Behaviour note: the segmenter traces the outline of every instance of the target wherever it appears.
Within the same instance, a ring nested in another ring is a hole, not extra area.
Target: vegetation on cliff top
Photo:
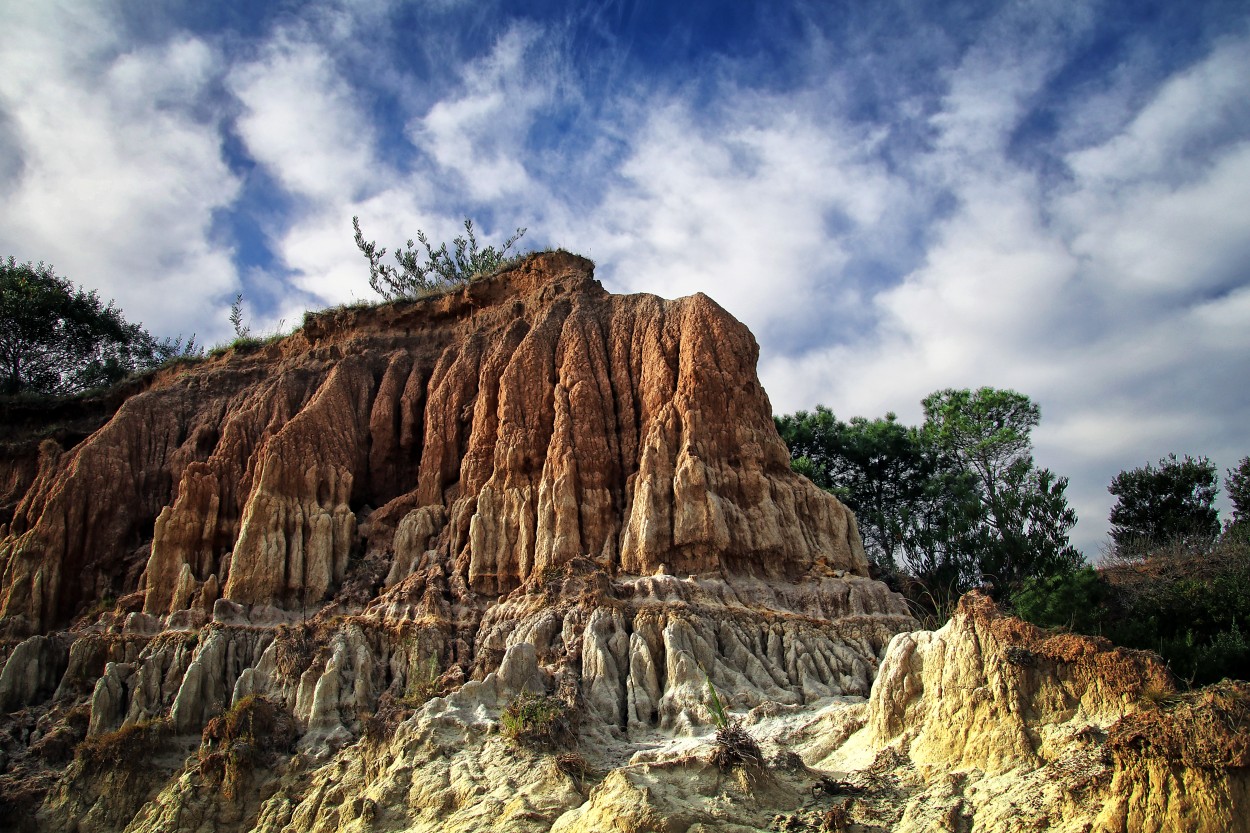
[[[21,395],[50,396],[74,394],[116,383],[131,373],[156,366],[176,356],[195,351],[194,336],[188,342],[156,338],[138,324],[128,323],[113,302],[104,303],[95,291],[88,291],[55,273],[52,267],[44,264],[19,263],[11,256],[0,262],[0,395]]]
[[[424,255],[416,248],[412,239],[407,240],[405,249],[393,251],[399,268],[382,262],[388,249],[377,247],[375,242],[365,240],[358,217],[352,217],[356,245],[369,263],[369,286],[387,301],[409,298],[420,298],[465,284],[478,277],[491,274],[511,260],[506,254],[527,231],[521,227],[497,249],[493,246],[479,247],[471,218],[464,219],[465,236],[453,238],[451,251],[445,242],[436,250],[422,229],[417,231],[417,239],[425,248]]]

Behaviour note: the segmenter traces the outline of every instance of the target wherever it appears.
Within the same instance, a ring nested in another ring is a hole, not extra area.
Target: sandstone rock
[[[7,659],[0,674],[0,711],[10,711],[38,702],[53,694],[68,663],[68,649],[57,639],[36,635],[18,644]]]
[[[964,597],[951,621],[937,632],[900,633],[892,640],[865,711],[854,717],[858,731],[843,744],[813,743],[812,765],[842,771],[892,772],[891,778],[912,785],[910,797],[897,800],[900,813],[894,831],[981,829],[1006,831],[1029,825],[1076,831],[1250,830],[1250,816],[1243,812],[1250,792],[1250,744],[1235,727],[1238,714],[1250,720],[1250,685],[1229,686],[1221,719],[1202,711],[1216,709],[1207,693],[1189,710],[1203,717],[1162,716],[1149,698],[1176,696],[1168,673],[1155,655],[1113,647],[1104,640],[1068,634],[1053,635],[997,611],[989,599],[975,592]]]
[[[556,253],[534,258],[512,272],[430,301],[314,317],[302,331],[256,355],[228,355],[154,376],[98,432],[65,453],[47,457],[17,505],[0,550],[0,610],[13,627],[39,631],[65,621],[106,585],[122,593],[143,589],[145,613],[160,615],[191,605],[210,576],[221,576],[225,598],[245,605],[270,604],[298,609],[317,604],[340,588],[357,535],[358,510],[400,499],[425,513],[404,526],[401,539],[369,538],[368,546],[392,554],[390,582],[397,583],[427,549],[441,549],[455,577],[486,598],[516,589],[536,573],[585,555],[609,571],[651,576],[661,565],[678,574],[716,572],[795,578],[817,567],[866,574],[852,517],[838,502],[792,473],[753,370],[758,350],[749,332],[703,295],[669,302],[651,296],[611,297],[593,280],[588,261]],[[130,548],[135,536],[152,540],[138,555]]]
[[[970,597],[944,630],[919,633],[902,600],[868,575],[853,515],[791,470],[754,371],[758,350],[750,333],[707,298],[611,297],[593,279],[589,261],[555,252],[440,297],[310,316],[302,330],[263,348],[157,372],[91,412],[99,427],[80,442],[50,443],[0,462],[0,634],[20,634],[0,679],[11,739],[18,758],[76,720],[95,743],[121,743],[153,728],[169,735],[153,758],[102,776],[79,761],[36,782],[0,777],[0,798],[15,783],[47,795],[37,821],[42,830],[383,831],[764,831],[869,824],[900,830],[1220,830],[1244,824],[1250,753],[1217,727],[1240,724],[1242,689],[1185,707],[1186,737],[1175,737],[1141,705],[1145,690],[1166,690],[1166,675],[1151,659],[1089,639],[1044,635]],[[557,697],[573,710],[570,749],[529,748],[500,735],[500,712],[522,691]],[[201,741],[205,724],[231,721],[247,697],[266,697],[297,724],[298,738],[257,725],[226,750]],[[727,709],[759,742],[768,765],[717,766],[708,680]],[[227,792],[223,761],[239,763]]]

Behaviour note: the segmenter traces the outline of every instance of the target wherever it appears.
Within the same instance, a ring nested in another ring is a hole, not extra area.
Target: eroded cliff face
[[[508,664],[529,669],[521,688],[564,693],[581,717],[580,736],[612,744],[696,732],[707,726],[706,680],[722,685],[737,709],[769,703],[795,707],[839,696],[867,696],[885,645],[896,632],[914,625],[900,598],[869,578],[853,517],[838,501],[792,473],[755,372],[758,348],[746,329],[704,295],[677,300],[606,294],[584,259],[560,253],[535,256],[511,271],[425,301],[319,313],[295,334],[257,349],[162,371],[104,410],[101,426],[83,436],[31,444],[5,468],[5,526],[0,527],[0,610],[8,657],[0,687],[13,742],[5,754],[8,785],[31,801],[48,789],[41,827],[114,828],[187,777],[178,755],[196,748],[210,771],[216,759],[200,732],[240,703],[275,702],[296,727],[296,740],[259,768],[322,767],[365,734],[371,714],[411,714],[419,691],[455,691],[471,727],[498,720]],[[117,744],[141,736],[172,748],[163,769],[154,755],[124,789],[103,789],[100,774]],[[211,825],[249,829],[267,786],[237,792],[243,802]]]
[[[513,591],[537,574],[585,556],[610,575],[733,573],[792,579],[816,570],[866,574],[852,517],[842,506],[792,474],[754,371],[758,350],[749,332],[704,295],[669,302],[653,296],[612,297],[593,280],[590,263],[572,255],[536,256],[519,269],[441,297],[403,305],[322,313],[297,333],[248,356],[232,355],[162,374],[124,404],[105,426],[74,447],[45,449],[32,479],[29,460],[6,477],[13,491],[28,483],[0,546],[0,610],[10,631],[40,632],[65,623],[102,596],[143,593],[142,612],[156,616],[207,607],[219,597],[242,605],[308,609],[341,590],[353,553],[417,562],[426,549],[441,556],[449,579],[464,594],[492,597]],[[414,510],[437,528],[420,540],[394,535]]]
[[[1043,634],[970,597],[944,630],[921,632],[899,597],[869,578],[852,514],[792,471],[755,373],[757,347],[749,332],[707,298],[612,297],[594,281],[587,260],[550,253],[448,295],[406,304],[322,312],[295,334],[252,351],[167,370],[77,414],[72,428],[22,425],[4,437],[0,502],[0,803],[0,829],[67,831],[645,831],[1018,830],[1023,821],[1060,830],[1245,830],[1250,690],[1233,684],[1203,700],[1178,701],[1156,660],[1087,639]],[[711,691],[761,744],[760,759],[727,763],[714,741]],[[512,738],[505,709],[559,708],[558,738]]]
[[[820,768],[851,772],[868,793],[857,814],[882,813],[895,831],[1028,830],[1209,833],[1250,830],[1250,685],[1228,682],[1182,696],[1157,655],[1115,647],[1105,640],[1070,634],[1052,634],[999,612],[988,598],[974,592],[964,597],[951,621],[938,631],[899,634],[892,640],[868,702],[850,709],[832,710],[806,729],[802,742],[808,761]]]

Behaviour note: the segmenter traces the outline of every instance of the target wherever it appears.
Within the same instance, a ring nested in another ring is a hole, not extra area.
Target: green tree
[[[1242,458],[1235,470],[1226,470],[1227,476],[1225,483],[1225,487],[1233,507],[1233,514],[1230,525],[1243,527],[1250,523],[1250,456]]]
[[[903,569],[933,586],[962,586],[967,568],[964,557],[974,532],[976,503],[971,478],[934,449],[919,430],[900,424],[893,412],[880,419],[853,418],[849,423],[841,421],[827,408],[819,405],[813,413],[802,411],[775,419],[780,433],[791,449],[794,468],[837,496],[853,511],[869,558],[887,570]]]
[[[1031,454],[1031,432],[1040,420],[1040,408],[1026,396],[1014,391],[984,387],[975,391],[948,389],[933,393],[922,402],[926,416],[924,431],[935,448],[957,460],[973,477],[981,511],[974,556],[981,577],[991,580],[999,593],[1014,593],[1028,577],[1068,572],[1078,567],[1084,559],[1069,543],[1069,534],[1076,521],[1076,513],[1068,506],[1065,494],[1068,480],[1035,466]]]
[[[1174,453],[1160,460],[1157,468],[1148,463],[1143,467],[1122,471],[1114,477],[1107,491],[1118,498],[1110,513],[1111,535],[1117,550],[1155,546],[1177,538],[1208,538],[1219,534],[1218,513],[1214,505],[1218,483],[1217,468],[1207,457],[1178,459]]]
[[[86,291],[54,273],[49,265],[18,264],[12,256],[0,262],[0,395],[31,393],[46,395],[71,394],[116,382],[132,371],[155,365],[175,355],[195,354],[194,337],[187,343],[152,338],[140,325],[128,323],[112,302],[103,303],[95,291]]]
[[[1004,595],[1014,592],[1031,576],[1061,575],[1080,566],[1084,560],[1068,541],[1077,517],[1066,501],[1067,480],[1032,464],[1030,433],[1041,413],[1028,397],[1013,391],[986,389],[938,391],[924,400],[926,423],[919,429],[900,424],[894,414],[875,420],[856,418],[844,423],[825,407],[776,418],[779,431],[791,449],[794,468],[836,495],[855,512],[867,554],[885,569],[900,569],[923,582],[930,604],[941,609],[945,600],[988,578]]]

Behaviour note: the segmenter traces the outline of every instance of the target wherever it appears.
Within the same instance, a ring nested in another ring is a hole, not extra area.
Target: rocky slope
[[[869,578],[852,514],[792,471],[755,372],[757,347],[749,332],[704,295],[677,300],[606,294],[585,259],[553,252],[447,295],[403,304],[322,312],[288,338],[168,370],[42,424],[37,415],[8,413],[0,456],[0,709],[0,804],[0,828],[64,831],[656,831],[1014,829],[1021,817],[1069,830],[1235,829],[1246,802],[1245,689],[1231,687],[1210,701],[1172,704],[1165,673],[1148,658],[1072,637],[1047,638],[971,599],[943,632],[919,633],[900,598]],[[737,761],[713,740],[713,690],[763,749]],[[1169,734],[1183,709],[1194,731]],[[1162,696],[1171,711],[1142,706]]]

